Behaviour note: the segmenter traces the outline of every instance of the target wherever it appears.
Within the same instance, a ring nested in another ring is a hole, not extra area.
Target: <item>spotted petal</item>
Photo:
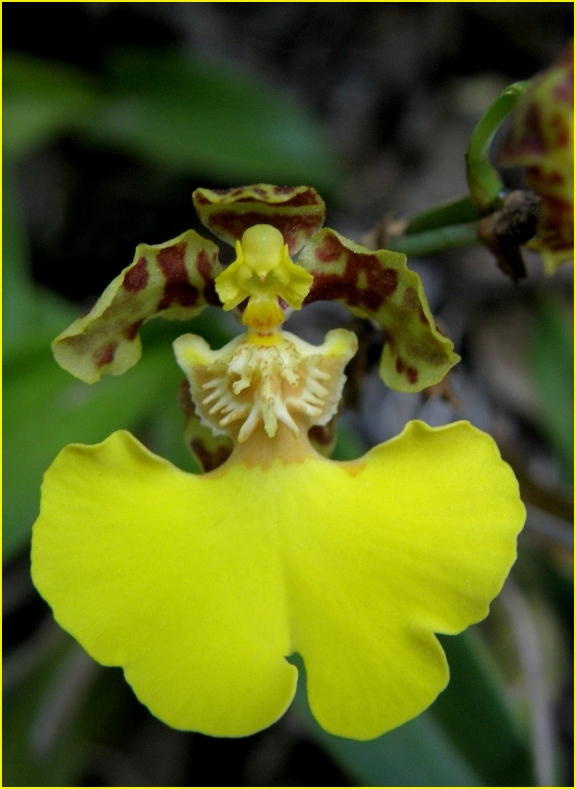
[[[355,243],[329,228],[325,228],[313,236],[300,255],[297,263],[313,274],[314,280],[304,305],[317,300],[336,300],[348,307],[355,315],[376,320],[384,331],[386,342],[380,364],[380,375],[387,385],[399,391],[410,392],[419,391],[440,381],[460,357],[453,352],[454,344],[439,331],[428,305],[421,281],[417,274],[407,268],[404,254],[384,250],[372,251]]]
[[[194,206],[203,224],[219,238],[234,246],[236,241],[241,240],[243,233],[252,225],[267,224],[276,227],[282,234],[292,256],[299,252],[309,238],[322,226],[325,216],[325,204],[314,188],[306,186],[291,187],[265,184],[259,184],[231,189],[197,189],[193,195]]]
[[[429,705],[448,681],[445,656],[433,632],[456,633],[485,616],[515,557],[515,539],[525,517],[514,477],[490,438],[464,422],[437,429],[411,422],[402,435],[350,463],[333,463],[309,451],[286,430],[279,432],[283,452],[272,451],[267,460],[242,445],[220,469],[202,476],[186,474],[149,452],[124,430],[95,446],[72,445],[63,450],[44,477],[41,514],[34,528],[32,566],[34,583],[53,608],[57,620],[101,663],[121,666],[140,700],[171,726],[219,736],[247,735],[273,723],[289,705],[295,690],[296,670],[285,657],[300,652],[306,665],[311,709],[322,726],[338,735],[367,740],[405,722]],[[264,435],[265,448],[274,443]]]
[[[92,309],[73,323],[55,339],[52,345],[56,360],[61,366],[86,383],[93,383],[99,380],[103,372],[118,376],[137,363],[141,354],[141,344],[138,332],[144,321],[158,314],[167,319],[188,319],[194,317],[208,304],[221,305],[215,290],[214,281],[222,269],[218,259],[218,249],[215,244],[191,230],[171,240],[158,245],[138,244],[132,264],[111,282]]]
[[[519,100],[514,110],[510,132],[499,154],[499,160],[502,165],[526,166],[526,181],[541,198],[541,204],[536,236],[527,246],[541,252],[546,273],[553,274],[560,263],[573,258],[574,236],[574,51],[571,43],[566,48],[557,62],[536,77]]]

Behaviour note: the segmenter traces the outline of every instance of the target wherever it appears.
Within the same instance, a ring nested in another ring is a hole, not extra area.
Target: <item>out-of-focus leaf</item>
[[[114,60],[113,85],[110,102],[94,127],[98,139],[150,158],[165,166],[209,174],[219,179],[242,181],[303,182],[327,189],[334,188],[338,174],[338,167],[318,126],[297,106],[253,78],[236,73],[217,64],[186,60],[181,56],[134,53],[123,53]]]
[[[345,461],[360,458],[367,450],[367,446],[348,428],[341,424],[337,424],[337,433],[336,444],[332,454],[332,459],[340,461]]]
[[[184,417],[180,409],[174,391],[169,396],[165,398],[146,424],[140,436],[144,441],[150,450],[165,458],[183,470],[200,474],[201,468],[186,446],[184,438]]]
[[[133,697],[119,669],[102,669],[66,634],[61,631],[62,638],[55,641],[52,649],[32,673],[5,694],[3,710],[3,786],[76,786],[100,742],[105,744],[112,731],[125,727]]]
[[[2,191],[3,195],[2,216],[3,228],[2,261],[3,306],[2,317],[3,339],[4,346],[30,328],[34,308],[32,287],[27,275],[27,265],[28,253],[20,210],[17,204],[17,193],[14,187],[14,172],[4,161]]]
[[[340,738],[326,733],[313,718],[306,700],[303,663],[297,655],[290,658],[298,667],[300,675],[294,705],[295,712],[304,720],[311,737],[327,751],[349,776],[360,786],[482,786],[481,782],[472,768],[458,752],[429,712],[374,740],[360,741]]]
[[[58,333],[64,325],[75,317],[73,308],[60,297],[34,285],[31,280],[28,269],[28,251],[17,192],[14,182],[14,172],[9,163],[5,162],[3,176],[3,243],[2,266],[3,304],[2,324],[3,332],[2,341],[5,349],[31,338],[33,334],[46,330],[53,334]]]
[[[78,649],[68,636],[25,682],[19,685],[4,697],[3,712],[3,786],[70,786],[74,784],[89,744],[81,739],[73,717],[67,723],[60,734],[46,751],[39,747],[34,729],[43,705],[74,651]]]
[[[537,324],[531,340],[529,355],[529,363],[541,400],[543,426],[559,456],[563,467],[563,475],[566,482],[572,482],[574,463],[573,407],[574,389],[574,361],[573,342],[568,317],[562,305],[551,298],[545,298],[539,304],[537,314]]]
[[[82,73],[68,66],[38,59],[19,53],[6,53],[3,63],[3,145],[5,156],[14,157],[43,142],[59,132],[85,128],[89,123],[93,112],[97,111],[101,99],[95,85]]]
[[[135,368],[121,378],[110,378],[93,387],[77,381],[57,366],[52,357],[50,349],[48,345],[39,349],[31,349],[29,353],[22,352],[6,362],[4,373],[4,560],[8,559],[25,544],[38,511],[39,491],[42,475],[59,451],[70,442],[94,443],[102,440],[118,428],[134,428],[156,405],[170,387],[176,392],[180,376],[175,362],[167,347],[151,350]]]
[[[216,63],[189,61],[179,55],[124,52],[115,57],[109,78],[96,80],[68,66],[16,53],[7,53],[4,62],[4,151],[12,159],[63,131],[86,134],[96,141],[145,157],[164,167],[198,173],[229,181],[271,181],[281,183],[309,183],[328,191],[334,188],[339,178],[339,167],[320,128],[301,107],[250,76],[239,74]]]
[[[470,630],[457,636],[439,636],[450,666],[450,682],[432,706],[430,712],[454,745],[481,778],[485,784],[495,786],[526,786],[533,785],[532,767],[527,742],[503,692],[503,687],[490,660],[477,636]]]

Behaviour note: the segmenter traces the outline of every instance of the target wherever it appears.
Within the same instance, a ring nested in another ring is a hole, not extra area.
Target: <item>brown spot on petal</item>
[[[219,467],[227,460],[231,453],[231,448],[222,445],[212,452],[207,449],[203,442],[199,439],[192,439],[190,442],[190,448],[205,472],[211,471]]]
[[[548,171],[539,166],[534,166],[529,168],[531,177],[533,181],[537,181],[539,188],[550,186],[556,186],[564,184],[566,180],[562,173],[558,170]]]
[[[557,134],[554,143],[555,147],[562,148],[568,147],[571,143],[571,131],[568,126],[567,121],[559,112],[550,119],[550,128]]]
[[[272,202],[266,199],[267,196],[264,190],[254,190],[254,192],[261,196],[262,200],[261,202],[274,208],[276,206],[280,208],[292,207],[293,208],[314,205],[318,204],[316,197],[312,191],[305,192],[296,194],[292,197],[279,203]],[[234,205],[245,203],[252,203],[257,205],[259,200],[252,195],[248,195],[233,201]],[[292,187],[282,187],[288,191],[292,191]],[[264,224],[266,221],[264,217],[261,220]],[[274,191],[279,194],[276,190],[277,186]]]
[[[296,194],[288,200],[282,202],[281,206],[298,207],[313,205],[317,205],[317,199],[315,194],[310,189],[308,191]]]
[[[418,378],[418,371],[413,367],[411,366],[407,368],[406,373],[408,380],[411,384],[415,384],[417,382]]]
[[[322,446],[329,446],[334,440],[334,428],[332,422],[324,426],[315,425],[310,428],[308,432],[309,439]]]
[[[145,320],[141,319],[129,325],[124,331],[123,334],[125,338],[129,341],[134,341],[144,321]]]
[[[304,233],[310,236],[319,226],[318,216],[312,214],[304,215],[298,215],[270,214],[253,210],[240,213],[231,210],[229,211],[220,211],[210,216],[208,220],[208,226],[216,235],[220,233],[231,236],[236,239],[241,239],[245,230],[256,224],[269,224],[275,227],[280,231],[292,255],[294,249],[301,247],[297,242],[297,235]]]
[[[398,282],[398,274],[394,268],[383,267],[375,254],[356,252],[345,247],[335,236],[327,235],[315,252],[316,258],[322,262],[330,262],[338,259],[345,254],[345,266],[342,274],[316,274],[309,294],[304,303],[307,304],[318,299],[329,300],[342,299],[350,306],[363,307],[373,312],[378,310],[386,298],[395,292]],[[362,278],[366,282],[365,288],[358,285]]]
[[[97,351],[95,355],[95,361],[97,367],[101,367],[109,364],[113,362],[115,355],[117,347],[117,342],[110,342]]]
[[[147,267],[147,260],[142,256],[138,261],[125,275],[122,283],[124,288],[128,291],[133,293],[141,290],[145,288],[148,282],[149,274]]]
[[[187,281],[187,274],[184,263],[186,247],[186,243],[181,243],[170,247],[160,249],[157,254],[157,262],[167,280],[179,281]]]
[[[321,262],[332,262],[338,259],[342,250],[342,246],[336,237],[331,235],[327,235],[320,245],[315,251],[315,257]]]
[[[210,261],[206,252],[202,249],[197,256],[196,266],[205,283],[204,292],[204,297],[207,303],[216,306],[222,306],[215,288],[215,280],[212,274],[212,266],[216,261],[218,254],[214,253],[212,256],[212,261]]]
[[[403,373],[406,368],[406,366],[403,360],[399,357],[397,357],[395,362],[395,366],[396,370],[399,374]]]
[[[504,163],[508,158],[511,162],[520,161],[523,156],[542,156],[546,154],[548,148],[545,136],[542,129],[542,116],[540,111],[534,104],[530,104],[526,112],[523,122],[522,137],[518,140],[514,140],[511,136],[504,144],[500,153],[500,158]]]
[[[198,300],[199,293],[197,288],[190,284],[184,262],[186,249],[186,243],[182,243],[159,250],[157,257],[158,263],[166,279],[163,296],[158,305],[157,310],[159,311],[169,308],[172,304],[176,303],[184,307],[194,307]]]

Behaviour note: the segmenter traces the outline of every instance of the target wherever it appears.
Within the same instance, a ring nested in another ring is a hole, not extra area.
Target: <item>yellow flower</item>
[[[356,336],[342,329],[329,332],[323,345],[315,347],[282,330],[285,303],[298,309],[313,287],[313,275],[292,261],[279,228],[261,221],[241,232],[236,262],[216,277],[215,287],[226,309],[247,300],[242,316],[247,332],[215,352],[201,338],[186,334],[175,341],[175,355],[189,382],[191,395],[204,426],[234,445],[229,459],[207,474],[190,475],[151,453],[126,431],[119,431],[97,446],[68,445],[44,475],[41,510],[33,532],[32,571],[35,585],[52,606],[57,620],[100,663],[121,666],[140,701],[169,725],[217,736],[245,736],[268,726],[284,714],[294,695],[298,670],[286,659],[298,652],[306,665],[309,705],[320,724],[333,734],[360,739],[373,738],[415,716],[429,705],[448,682],[448,667],[435,633],[456,633],[485,617],[515,558],[515,540],[525,518],[516,481],[491,438],[464,421],[433,430],[421,422],[410,422],[401,435],[352,462],[332,462],[314,451],[308,436],[312,427],[326,425],[337,409],[344,381],[344,367],[356,350]]]

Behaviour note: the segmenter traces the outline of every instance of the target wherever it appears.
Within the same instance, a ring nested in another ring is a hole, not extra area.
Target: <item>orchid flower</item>
[[[535,237],[526,246],[541,253],[545,272],[552,275],[561,263],[573,259],[574,249],[574,45],[570,44],[554,64],[535,77],[514,109],[511,129],[499,155],[501,165],[526,167],[526,181],[542,199]]]
[[[134,262],[108,287],[96,305],[54,341],[58,362],[84,381],[96,381],[103,372],[121,374],[141,355],[137,329],[149,317],[189,318],[209,303],[240,312],[246,332],[215,351],[200,337],[185,333],[173,346],[188,383],[187,440],[206,473],[188,474],[147,450],[130,432],[118,431],[97,446],[72,445],[65,447],[44,475],[40,513],[33,532],[32,571],[35,585],[52,607],[57,621],[101,664],[121,666],[138,699],[170,726],[217,736],[245,736],[269,726],[285,712],[294,697],[298,671],[288,659],[297,652],[305,663],[309,704],[318,722],[331,734],[370,740],[410,719],[429,706],[448,681],[447,659],[434,633],[455,634],[485,617],[515,559],[516,537],[525,519],[516,481],[491,438],[464,421],[433,429],[415,420],[400,435],[354,461],[334,462],[319,452],[318,434],[335,417],[345,380],[344,369],[358,347],[355,335],[343,328],[329,332],[322,346],[313,346],[281,328],[288,312],[318,299],[335,299],[380,324],[387,338],[380,369],[386,383],[403,391],[417,391],[440,380],[457,359],[451,342],[437,330],[417,275],[407,269],[404,254],[366,249],[322,226],[325,205],[312,188],[260,185],[230,190],[197,190],[193,199],[203,223],[220,238],[236,245],[236,261],[223,271],[215,244],[191,231],[159,246],[139,245]]]

